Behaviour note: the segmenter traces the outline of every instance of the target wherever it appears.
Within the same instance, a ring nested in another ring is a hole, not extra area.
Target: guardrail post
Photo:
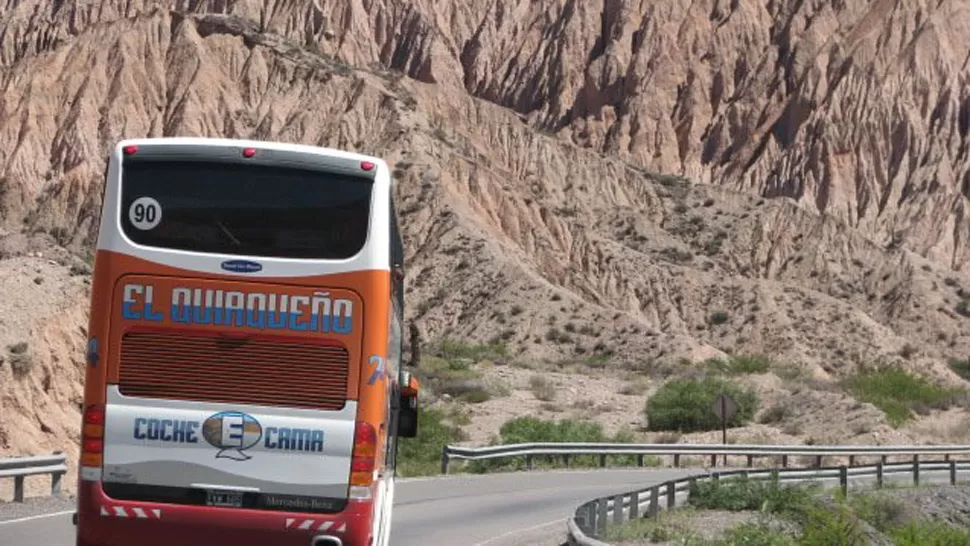
[[[637,457],[637,463],[639,467],[643,467],[645,463],[644,455],[642,454],[638,454]]]
[[[623,509],[624,501],[623,503],[624,496],[623,494],[619,494],[613,497],[614,509],[613,518],[614,524],[621,525],[623,522],[624,511]]]
[[[815,458],[815,468],[822,468],[823,456],[819,455],[818,454]]]
[[[782,466],[783,468],[787,468],[788,466],[788,455],[786,454],[784,455],[782,455]]]
[[[716,467],[717,465],[717,455],[715,454],[711,454],[711,467]]]
[[[594,537],[600,537],[605,531],[607,525],[608,505],[607,507],[608,501],[604,498],[597,499],[597,506],[596,527]]]
[[[839,477],[840,487],[843,495],[847,495],[848,481],[848,477],[847,468],[844,464],[839,467]]]
[[[526,466],[528,470],[532,470],[533,468],[533,455],[530,454],[525,456],[525,458]]]
[[[570,468],[570,462],[571,458],[569,454],[565,454],[564,457],[564,464],[566,468]]]
[[[855,465],[855,455],[849,455],[849,465],[850,467],[854,467]]]
[[[884,484],[884,462],[880,461],[876,466],[876,476],[877,488],[882,488]]]
[[[914,485],[917,486],[919,485],[920,477],[920,472],[919,455],[914,453],[913,460],[913,475]]]
[[[449,458],[448,448],[446,444],[442,449],[441,462],[441,472],[446,475],[448,474]]]
[[[600,458],[599,456],[600,462],[600,467],[602,468],[606,467],[606,454],[600,454]]]
[[[659,486],[653,486],[650,490],[651,499],[650,501],[649,512],[650,517],[656,517],[659,511]]]
[[[25,476],[14,476],[14,502],[23,503],[25,499],[24,498],[24,484]]]
[[[949,464],[950,484],[952,485],[956,485],[956,481],[957,471],[956,461],[952,460],[948,460]]]
[[[583,505],[577,509],[573,517],[577,525],[581,531],[585,533],[588,532],[587,523],[587,518],[588,514],[587,505]]]
[[[639,491],[634,491],[630,493],[631,500],[630,501],[630,515],[629,519],[632,521],[640,517],[639,506]]]
[[[60,495],[63,474],[58,472],[51,473],[51,492],[52,496]],[[63,451],[54,451],[52,455],[64,455]]]
[[[753,455],[749,454],[747,456],[747,467],[749,467],[749,468],[753,466]]]
[[[671,481],[667,482],[666,486],[667,508],[672,509],[676,508],[676,479]]]
[[[680,460],[681,454],[677,453],[678,454],[674,454],[673,461],[674,467],[679,469],[680,465]]]

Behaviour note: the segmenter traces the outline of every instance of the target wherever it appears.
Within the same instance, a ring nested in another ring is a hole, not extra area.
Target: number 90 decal
[[[149,230],[155,228],[161,221],[162,212],[160,204],[154,198],[148,197],[140,197],[133,202],[129,209],[129,219],[133,226],[140,230]]]

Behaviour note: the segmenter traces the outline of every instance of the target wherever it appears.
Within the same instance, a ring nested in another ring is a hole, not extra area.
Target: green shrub
[[[669,381],[647,400],[645,409],[649,430],[676,430],[682,432],[717,430],[722,425],[711,408],[715,400],[720,393],[729,394],[739,407],[737,413],[728,423],[729,427],[741,426],[752,419],[758,405],[758,400],[755,392],[725,380],[713,377],[707,377],[703,379],[677,379]]]
[[[398,458],[398,474],[403,477],[432,475],[440,473],[440,469],[442,448],[446,445],[457,443],[463,439],[463,432],[460,427],[461,415],[449,414],[442,410],[434,408],[427,409],[419,408],[418,417],[418,435],[414,438],[403,438],[399,439]]]
[[[898,527],[890,533],[894,545],[899,546],[970,546],[970,530],[957,528],[940,521],[924,521],[920,522],[913,522]]]
[[[723,540],[715,541],[713,546],[735,546],[739,545],[748,546],[794,546],[795,542],[792,538],[775,529],[760,524],[748,522],[740,524],[729,530]]]
[[[958,359],[953,357],[948,363],[951,370],[965,380],[970,381],[970,358]]]
[[[500,360],[509,357],[507,346],[502,343],[476,343],[459,340],[445,339],[427,348],[429,353],[447,360],[463,359],[467,359],[475,362],[483,360]]]
[[[697,509],[738,511],[747,510],[758,510],[769,513],[790,514],[804,513],[812,503],[812,489],[804,486],[782,485],[778,481],[764,480],[753,480],[743,477],[725,477],[718,481],[699,481],[692,484],[687,504]]]
[[[907,523],[907,513],[905,503],[900,499],[884,494],[857,494],[850,497],[850,503],[858,516],[880,532],[887,532],[899,526]]]
[[[845,381],[848,388],[858,400],[873,404],[885,413],[887,419],[892,426],[896,427],[911,419],[914,411],[920,411],[928,409],[946,409],[950,407],[957,396],[967,394],[964,389],[948,388],[932,383],[925,377],[914,375],[902,369],[891,367],[881,367],[876,369],[865,370]]]
[[[706,365],[710,371],[732,375],[740,375],[765,373],[770,370],[772,363],[770,359],[762,356],[732,356],[726,360],[713,358],[706,361]]]
[[[493,438],[489,445],[501,445],[525,443],[562,443],[566,442],[589,443],[601,442],[620,443],[631,443],[635,440],[633,432],[624,429],[611,436],[605,433],[601,424],[594,422],[568,419],[558,420],[545,420],[529,416],[523,416],[506,421],[500,429],[498,437]],[[483,472],[499,470],[512,470],[525,468],[525,461],[521,458],[499,459],[471,462],[467,468],[473,472]],[[570,458],[570,466],[586,467],[600,464],[597,456],[576,456]],[[637,464],[636,456],[612,456],[607,460],[611,464],[619,466]],[[537,458],[534,462],[534,466],[559,466],[565,461],[560,458]],[[658,464],[655,459],[650,464]]]
[[[834,511],[830,508],[820,505],[814,505],[801,514],[803,530],[798,542],[805,546],[863,546],[867,544],[858,519],[843,500],[838,499]]]

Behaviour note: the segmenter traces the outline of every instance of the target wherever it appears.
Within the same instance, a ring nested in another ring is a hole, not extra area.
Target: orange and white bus
[[[93,276],[76,516],[77,546],[385,546],[389,542],[398,438],[416,435],[418,383],[402,367],[403,250],[389,170],[382,159],[332,149],[270,142],[196,138],[124,140],[115,146],[108,162]]]

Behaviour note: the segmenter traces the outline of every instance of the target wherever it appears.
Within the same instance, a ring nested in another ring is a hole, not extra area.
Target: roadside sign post
[[[722,444],[727,445],[727,423],[736,415],[738,408],[736,403],[727,393],[722,393],[716,397],[712,406],[712,410],[721,422],[722,428]],[[727,455],[723,453],[723,466],[727,466]]]

